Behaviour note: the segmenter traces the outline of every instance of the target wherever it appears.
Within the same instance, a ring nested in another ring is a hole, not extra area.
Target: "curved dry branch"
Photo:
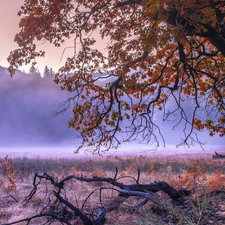
[[[167,194],[173,200],[183,204],[184,200],[184,196],[191,194],[188,190],[181,190],[177,191],[167,183],[163,181],[155,181],[149,184],[139,184],[140,170],[138,170],[138,176],[135,184],[124,184],[116,181],[121,178],[116,178],[118,171],[116,168],[116,172],[114,178],[98,177],[88,178],[75,175],[70,175],[64,178],[58,182],[51,176],[46,173],[42,175],[36,173],[34,177],[33,184],[34,187],[30,193],[26,198],[26,202],[32,199],[32,198],[36,193],[37,188],[43,178],[44,179],[50,182],[53,187],[57,188],[57,191],[53,191],[53,195],[57,198],[54,202],[54,206],[50,206],[50,204],[44,205],[44,207],[39,214],[31,217],[27,218],[14,222],[6,224],[5,225],[15,224],[21,222],[27,222],[28,225],[33,219],[40,217],[47,217],[47,222],[51,222],[58,221],[62,223],[70,224],[69,222],[79,217],[85,225],[101,225],[105,223],[106,219],[106,214],[111,211],[118,209],[123,202],[127,200],[131,196],[138,196],[144,199],[137,205],[133,207],[133,209],[141,206],[147,203],[149,200],[158,205],[164,205],[164,203],[158,198],[152,195],[151,192],[157,192],[161,190]],[[93,182],[103,182],[110,184],[114,187],[102,187],[92,191],[84,201],[81,209],[78,208],[71,204],[68,199],[63,198],[60,194],[61,190],[64,188],[64,184],[73,179],[75,179],[79,181],[88,183]],[[99,191],[99,195],[101,207],[97,207],[98,212],[94,218],[89,218],[90,214],[85,213],[84,209],[84,205],[87,201],[96,191]],[[118,192],[118,195],[112,200],[104,205],[102,203],[102,190],[109,190],[113,190]],[[57,204],[61,205],[62,211],[56,205]],[[53,200],[49,199],[49,203]],[[113,188],[115,187],[119,188],[120,189]],[[39,181],[36,180],[39,178]],[[47,213],[44,212],[47,210]]]

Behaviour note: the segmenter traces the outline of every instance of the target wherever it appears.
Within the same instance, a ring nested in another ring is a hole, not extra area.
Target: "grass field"
[[[184,205],[175,205],[166,194],[160,191],[153,194],[163,202],[163,208],[149,201],[145,205],[138,208],[133,207],[141,201],[140,197],[131,197],[120,206],[118,210],[110,212],[106,215],[107,220],[105,224],[191,224],[225,224],[225,160],[216,160],[206,157],[184,158],[186,157],[149,157],[148,156],[108,156],[100,158],[81,158],[67,159],[61,158],[57,159],[51,158],[46,159],[38,158],[16,158],[12,160],[8,158],[2,159],[0,171],[1,176],[0,187],[0,224],[8,223],[39,214],[48,204],[54,202],[55,197],[53,193],[54,188],[49,181],[42,180],[34,197],[26,204],[25,199],[29,194],[33,188],[33,178],[35,173],[41,174],[45,172],[59,180],[71,174],[86,177],[109,177],[113,178],[118,167],[118,177],[122,176],[130,176],[137,177],[137,172],[140,168],[140,184],[148,184],[158,180],[166,182],[177,190],[184,188],[191,191],[191,195],[187,197]],[[102,201],[100,205],[98,188],[111,186],[102,182],[86,183],[74,179],[66,182],[62,195],[71,202],[76,207],[81,208],[84,201],[93,190],[97,190],[91,196],[85,204],[84,211],[89,213],[94,211],[95,208],[105,204],[114,198],[119,193],[108,189],[102,191],[101,195]],[[47,218],[38,218],[31,221],[29,224],[44,224]],[[125,177],[119,181],[128,184],[133,184],[134,180],[128,177]],[[82,224],[79,219],[75,219],[69,224]],[[61,224],[58,221],[51,224]],[[18,224],[27,224],[25,221]]]

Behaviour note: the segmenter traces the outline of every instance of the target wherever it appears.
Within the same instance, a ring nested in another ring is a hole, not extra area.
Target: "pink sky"
[[[19,24],[20,18],[17,14],[20,8],[24,1],[25,0],[1,0],[0,6],[0,28],[1,32],[0,51],[1,51],[0,56],[0,65],[4,67],[8,67],[7,56],[8,58],[9,53],[17,47],[17,45],[14,41],[15,34],[19,32]],[[61,55],[64,47],[73,46],[73,42],[71,38],[71,40],[67,41],[65,45],[61,48],[57,48],[47,43],[44,44],[40,42],[38,43],[38,47],[46,51],[46,57],[37,60],[39,69],[42,72],[45,66],[52,67],[55,71],[64,64],[62,64],[66,57],[73,54],[73,50],[67,50],[63,61],[59,64]],[[26,69],[24,70],[29,71],[30,65],[26,66],[21,66],[20,70]]]
[[[1,0],[0,9],[0,27],[1,33],[0,38],[1,36],[0,47],[0,52],[1,50],[0,57],[0,65],[5,67],[9,65],[6,59],[12,49],[16,47],[16,45],[13,40],[14,40],[14,34],[19,31],[18,26],[19,18],[17,17],[17,13],[23,1],[24,0]]]
[[[20,18],[17,14],[21,6],[24,2],[24,0],[1,0],[0,9],[0,23],[1,37],[0,48],[1,52],[0,57],[0,66],[8,67],[7,56],[8,58],[9,53],[17,47],[17,45],[14,41],[15,34],[19,32],[19,24]],[[67,49],[60,64],[60,58],[65,47],[73,47],[73,39],[69,39],[69,40],[65,42],[63,46],[59,48],[54,47],[54,46],[47,43],[38,42],[37,45],[38,49],[45,50],[46,54],[44,58],[37,59],[37,66],[40,70],[40,72],[43,72],[45,66],[51,67],[55,71],[63,65],[65,61],[68,56],[73,56],[74,49]],[[102,41],[99,37],[99,40],[95,47],[99,48],[103,50],[105,47],[106,41]],[[26,65],[28,66],[23,66],[18,69],[28,71],[31,65]],[[95,37],[99,35],[96,31],[94,34]]]

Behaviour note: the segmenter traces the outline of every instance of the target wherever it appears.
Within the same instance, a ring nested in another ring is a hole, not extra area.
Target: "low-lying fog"
[[[77,135],[75,131],[68,127],[68,121],[70,117],[70,112],[59,115],[54,118],[54,113],[58,110],[60,104],[68,98],[69,93],[65,91],[61,91],[59,87],[53,81],[53,76],[42,78],[37,75],[26,75],[18,71],[12,79],[7,73],[5,68],[0,67],[0,152],[0,156],[8,155],[16,157],[20,156],[35,157],[39,156],[58,157],[78,157],[73,155],[76,145],[77,139],[74,137]],[[124,153],[131,154],[162,154],[192,152],[211,153],[217,151],[221,153],[225,152],[225,139],[218,136],[211,138],[207,132],[208,131],[199,133],[199,138],[202,142],[206,142],[204,148],[204,152],[199,145],[187,149],[183,148],[176,148],[176,144],[178,144],[182,135],[181,128],[174,131],[171,130],[171,123],[161,123],[161,129],[165,137],[166,143],[166,148],[162,147],[154,151],[152,146],[148,146],[135,143],[124,143],[115,153],[114,149],[107,154],[120,154]],[[84,155],[79,153],[79,156]]]

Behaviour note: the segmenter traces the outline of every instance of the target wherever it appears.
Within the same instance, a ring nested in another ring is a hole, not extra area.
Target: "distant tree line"
[[[45,66],[43,74],[43,77],[53,76],[55,73],[52,68],[48,68],[48,66]],[[29,73],[28,74],[32,75],[36,75],[41,76],[41,74],[38,68],[33,65],[32,65],[29,70]]]

